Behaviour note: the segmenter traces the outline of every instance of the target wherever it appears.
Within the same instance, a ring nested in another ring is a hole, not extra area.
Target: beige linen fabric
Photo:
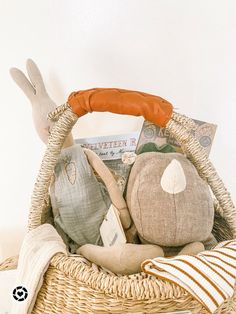
[[[165,153],[149,152],[138,156],[130,174],[127,190],[127,203],[132,217],[142,242],[155,244],[166,247],[172,246],[177,247],[196,241],[203,242],[211,237],[211,232],[213,227],[214,213],[213,203],[207,183],[200,178],[195,168],[192,164],[184,155],[177,153]],[[175,158],[182,165],[186,180],[186,188],[181,192],[174,194],[164,191],[161,185],[161,179],[164,172],[167,167]]]

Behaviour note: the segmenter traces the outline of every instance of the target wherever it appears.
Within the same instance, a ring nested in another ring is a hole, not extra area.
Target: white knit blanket
[[[64,243],[53,226],[49,224],[44,224],[26,234],[20,252],[16,279],[15,288],[20,287],[14,291],[15,297],[12,304],[11,314],[31,314],[37,295],[43,283],[43,276],[49,265],[51,259],[56,253],[61,252],[67,255],[66,247]]]
[[[178,256],[171,258],[163,258],[159,257],[151,260],[147,260],[142,263],[142,270],[147,273],[176,284],[183,288],[202,304],[210,313],[214,313],[217,308],[227,299],[233,296],[234,292],[235,279],[236,275],[236,241],[225,241],[216,246],[214,250],[205,251],[195,256],[187,255]]]

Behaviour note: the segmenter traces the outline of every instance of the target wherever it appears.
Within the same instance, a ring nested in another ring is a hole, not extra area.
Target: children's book
[[[121,159],[123,152],[135,152],[137,145],[141,129],[137,132],[134,132],[126,134],[103,136],[87,138],[80,138],[75,140],[75,142],[93,151],[103,160],[107,167],[114,171],[119,178],[121,183],[120,188],[123,192],[130,172],[131,166],[123,163]]]
[[[136,152],[140,149],[141,146],[149,142],[155,143],[159,146],[162,146],[164,144],[169,144],[174,148],[176,152],[182,152],[180,144],[177,141],[165,128],[161,128],[154,124],[148,121],[144,121],[138,142]],[[198,140],[200,145],[204,148],[207,154],[209,155],[212,145],[216,131],[217,125],[197,120],[194,120],[198,128],[194,131],[192,131],[193,136]]]

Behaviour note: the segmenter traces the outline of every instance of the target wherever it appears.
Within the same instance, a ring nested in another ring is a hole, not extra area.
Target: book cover
[[[176,140],[165,128],[161,128],[154,124],[148,121],[144,121],[138,142],[136,151],[138,151],[141,146],[146,143],[151,142],[155,143],[159,146],[164,144],[168,144],[172,146],[177,152],[182,152],[180,144]],[[216,131],[217,125],[197,120],[193,120],[197,125],[197,129],[194,131],[192,131],[193,134],[199,142],[199,143],[205,150],[208,155],[209,155],[212,145]]]
[[[121,157],[124,152],[135,152],[140,134],[141,129],[140,131],[126,134],[113,135],[107,136],[103,136],[88,138],[84,138],[76,139],[75,142],[81,145],[86,148],[90,149],[93,151],[103,160],[107,167],[114,171],[114,172],[119,178],[118,182],[120,188],[122,192],[124,191],[129,174],[131,166],[122,162]]]

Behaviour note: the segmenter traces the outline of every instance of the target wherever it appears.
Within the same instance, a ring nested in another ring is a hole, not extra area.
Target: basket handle
[[[95,88],[93,89],[80,91],[71,93],[68,99],[68,103],[71,107],[74,113],[76,113],[79,117],[93,111],[100,112],[108,111],[112,113],[123,114],[138,116],[143,116],[147,120],[161,127],[164,127],[171,117],[173,110],[172,104],[160,97],[141,92],[115,88]]]
[[[232,231],[234,237],[236,237],[236,210],[232,201],[230,195],[209,159],[204,150],[190,132],[190,128],[194,127],[194,122],[190,119],[174,112],[171,104],[159,97],[140,92],[136,92],[118,89],[90,89],[92,90],[72,93],[68,99],[68,103],[57,108],[49,117],[55,120],[59,118],[52,129],[48,144],[34,188],[32,198],[28,226],[29,231],[41,224],[41,217],[48,194],[48,190],[52,174],[64,141],[79,117],[91,111],[107,111],[115,113],[137,115],[143,115],[145,119],[167,129],[176,139],[181,145],[189,158],[195,166],[200,176],[207,181],[220,205],[224,213],[224,217],[227,221]]]

